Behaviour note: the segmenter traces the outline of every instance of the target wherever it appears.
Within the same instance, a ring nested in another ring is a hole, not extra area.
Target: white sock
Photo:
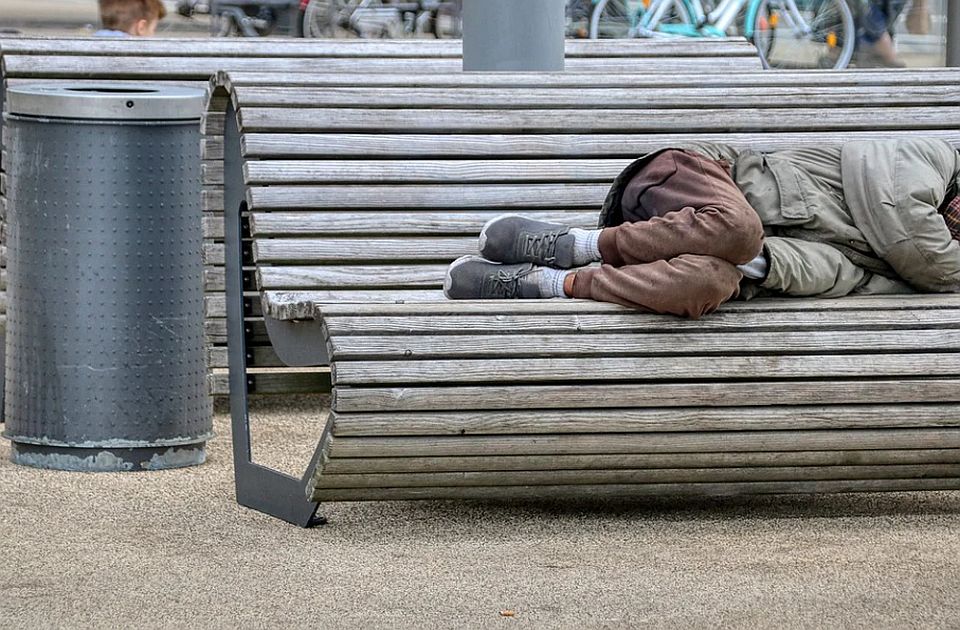
[[[762,251],[756,257],[747,263],[736,266],[746,278],[753,279],[761,279],[765,278],[768,272],[768,263]]]
[[[601,256],[598,243],[601,230],[586,230],[578,228],[571,228],[569,234],[574,235],[574,266],[585,266],[593,262],[600,262]]]
[[[537,271],[530,275],[536,275],[539,289],[543,298],[560,297],[568,297],[564,291],[564,282],[566,275],[571,271],[551,268],[549,267],[542,267]]]

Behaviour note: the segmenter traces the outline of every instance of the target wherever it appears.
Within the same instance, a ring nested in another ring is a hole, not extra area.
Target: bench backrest
[[[40,81],[48,83],[90,80],[137,84],[158,82],[206,87],[210,76],[220,70],[253,70],[268,83],[278,80],[294,85],[292,78],[306,72],[322,81],[314,87],[388,86],[457,85],[449,79],[460,75],[462,46],[459,41],[293,40],[181,40],[147,39],[130,40],[13,38],[0,40],[0,105],[5,86]],[[615,42],[567,41],[567,70],[592,73],[597,80],[610,81],[612,77],[636,73],[672,75],[679,71],[727,72],[761,67],[755,48],[743,39],[673,40]],[[204,144],[205,193],[210,211],[204,223],[208,307],[208,342],[215,394],[227,394],[224,374],[226,337],[223,328],[222,218],[216,200],[222,199],[220,139],[212,135]],[[490,87],[511,83],[512,75],[471,75],[478,84]],[[4,212],[5,178],[0,154],[0,220]],[[3,308],[3,283],[0,277],[0,320]],[[341,102],[351,97],[342,91]],[[589,83],[582,76],[578,83]]]
[[[931,71],[748,73],[702,78],[633,77],[616,87],[590,87],[568,76],[541,75],[500,87],[485,86],[476,76],[448,77],[442,87],[398,87],[330,88],[328,77],[303,75],[296,85],[273,86],[250,75],[221,75],[216,84],[210,110],[219,113],[232,105],[240,135],[243,195],[249,212],[250,266],[246,287],[252,299],[259,291],[265,312],[278,319],[311,318],[313,303],[432,300],[438,298],[446,265],[457,256],[475,251],[477,234],[486,220],[503,212],[519,212],[582,226],[591,226],[611,180],[630,160],[656,147],[694,140],[709,140],[762,149],[840,142],[856,138],[884,138],[922,134],[960,144],[957,70]],[[256,321],[251,321],[254,361],[265,367],[275,363]],[[248,316],[259,316],[257,301],[250,299]],[[223,132],[210,124],[207,131],[212,139]],[[219,199],[207,204],[207,211],[218,208]]]

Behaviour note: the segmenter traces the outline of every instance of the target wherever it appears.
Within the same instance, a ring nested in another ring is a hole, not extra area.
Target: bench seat
[[[831,300],[769,299],[732,303],[698,322],[637,312],[614,305],[568,300],[471,303],[443,300],[440,284],[452,259],[476,251],[476,236],[489,217],[512,211],[590,228],[613,178],[636,156],[663,146],[704,139],[762,150],[881,138],[936,137],[960,146],[957,70],[937,71],[743,73],[707,87],[690,86],[690,76],[652,90],[649,77],[621,87],[572,86],[570,77],[513,78],[494,90],[465,74],[461,86],[448,77],[442,87],[382,90],[382,84],[324,95],[306,74],[287,86],[224,73],[213,82],[211,103],[225,126],[206,133],[222,134],[228,330],[238,501],[298,524],[311,523],[318,501],[436,498],[496,498],[620,494],[718,494],[936,489],[959,488],[960,298],[953,295],[912,295]],[[253,362],[269,359],[293,368],[325,370],[332,385],[332,412],[310,465],[301,480],[283,476],[251,462],[246,410]]]
[[[334,410],[321,441],[322,454],[307,488],[313,501],[466,498],[526,498],[572,494],[727,494],[960,488],[960,296],[899,296],[824,300],[760,300],[726,305],[720,312],[697,321],[641,313],[613,305],[574,301],[480,302],[383,305],[334,305],[318,307],[333,369]]]

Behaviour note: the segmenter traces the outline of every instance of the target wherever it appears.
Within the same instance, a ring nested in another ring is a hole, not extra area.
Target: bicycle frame
[[[743,35],[749,39],[753,37],[753,25],[763,0],[723,0],[708,13],[704,10],[703,3],[699,0],[653,0],[637,27],[637,31],[647,35],[667,35],[693,37],[711,36],[716,37],[723,37],[731,25],[735,23],[738,14],[746,5],[747,9]],[[803,17],[795,0],[783,0],[782,4],[786,10],[783,15],[786,24],[793,32],[808,35],[812,30]],[[695,24],[660,24],[670,7],[679,2],[693,18]]]

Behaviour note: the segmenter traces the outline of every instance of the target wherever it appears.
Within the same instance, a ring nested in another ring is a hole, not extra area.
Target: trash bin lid
[[[33,84],[9,87],[6,93],[9,114],[87,120],[195,120],[201,118],[204,107],[205,91],[193,88],[159,85],[137,85],[110,83],[87,83],[49,85]]]

